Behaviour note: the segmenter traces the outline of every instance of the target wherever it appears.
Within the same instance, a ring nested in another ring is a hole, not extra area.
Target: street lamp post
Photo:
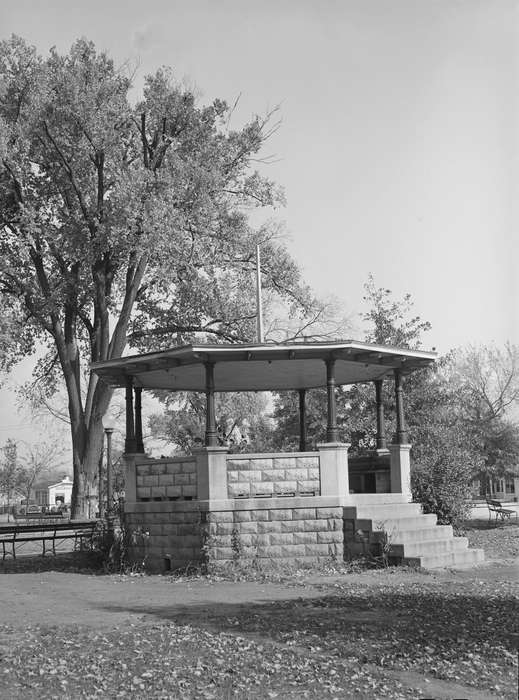
[[[113,510],[112,497],[112,478],[111,445],[113,428],[109,427],[105,427],[104,430],[106,438],[106,508],[105,513],[107,524],[107,529],[110,537],[113,536],[113,522],[114,516],[112,510]]]

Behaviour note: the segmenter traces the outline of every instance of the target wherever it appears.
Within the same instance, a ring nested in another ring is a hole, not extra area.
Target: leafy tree
[[[196,333],[233,342],[253,336],[253,271],[255,243],[262,242],[263,278],[267,298],[283,298],[293,316],[315,315],[315,305],[296,267],[274,231],[265,226],[254,232],[248,224],[248,209],[254,206],[278,206],[283,196],[275,185],[252,168],[274,126],[271,116],[254,118],[240,130],[230,129],[231,108],[221,100],[199,107],[192,92],[177,85],[166,68],[146,78],[142,100],[133,106],[128,99],[132,81],[115,68],[112,60],[86,40],[78,40],[65,56],[54,49],[44,58],[17,36],[0,43],[0,291],[19,322],[15,353],[18,357],[42,344],[48,351],[35,370],[44,394],[51,397],[63,381],[66,387],[72,443],[74,480],[72,513],[85,512],[87,485],[93,484],[102,448],[102,421],[113,391],[89,372],[89,362],[118,358],[129,344],[139,349],[158,348],[192,340]]]
[[[18,460],[18,450],[16,442],[13,439],[9,438],[6,443],[1,449],[2,454],[0,460],[0,493],[5,497],[8,510],[8,522],[10,517],[10,508],[15,494],[20,491],[19,482],[20,466]]]
[[[472,434],[472,439],[482,457],[482,461],[475,473],[491,493],[493,478],[519,473],[519,426],[517,422],[517,412],[519,404],[519,347],[508,343],[502,349],[494,346],[470,347],[457,353],[455,361],[458,378],[464,388],[466,399],[463,409],[463,414]]]

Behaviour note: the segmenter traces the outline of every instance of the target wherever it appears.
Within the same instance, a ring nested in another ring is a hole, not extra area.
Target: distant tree
[[[28,447],[24,455],[22,456],[18,474],[18,488],[24,495],[26,504],[28,505],[33,495],[33,488],[35,484],[42,476],[50,474],[51,470],[55,470],[60,457],[60,451],[57,444],[50,442]]]
[[[9,438],[6,443],[1,449],[0,464],[0,492],[5,498],[8,511],[8,522],[10,518],[10,510],[15,496],[20,490],[20,466],[18,460],[18,450],[16,442],[13,439]]]
[[[472,438],[483,460],[475,473],[491,493],[493,478],[519,473],[519,425],[517,421],[519,413],[519,347],[508,343],[502,348],[492,346],[470,347],[457,353],[455,362],[459,381],[464,387],[466,401],[463,407],[463,414],[471,430]]]
[[[91,362],[121,357],[128,343],[138,349],[160,348],[192,340],[197,335],[230,341],[252,338],[255,318],[253,273],[255,244],[262,243],[262,269],[266,299],[282,298],[293,316],[315,317],[315,303],[275,230],[266,225],[255,231],[247,222],[250,207],[275,207],[284,201],[280,189],[254,169],[263,145],[276,126],[271,115],[256,117],[238,131],[229,127],[232,109],[221,99],[200,107],[191,91],[180,87],[165,68],[146,78],[143,97],[133,105],[128,97],[132,81],[115,67],[112,60],[86,40],[78,40],[65,56],[53,49],[45,59],[17,36],[0,43],[0,289],[5,303],[19,320],[17,342],[10,347],[18,357],[42,345],[49,350],[34,370],[47,398],[65,383],[72,441],[74,484],[72,498],[72,515],[86,512],[86,495],[94,483],[103,444],[103,422],[113,391],[88,370]]]

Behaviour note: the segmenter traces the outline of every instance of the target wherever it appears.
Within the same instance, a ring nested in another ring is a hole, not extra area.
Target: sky
[[[239,97],[235,126],[277,107],[280,125],[264,152],[275,160],[262,171],[284,187],[288,205],[275,216],[285,222],[288,248],[301,267],[306,280],[320,296],[334,295],[355,319],[362,310],[363,286],[371,272],[377,285],[392,290],[396,297],[411,293],[416,313],[433,325],[424,344],[441,352],[467,344],[519,342],[519,238],[517,234],[519,166],[519,0],[183,0],[91,0],[87,3],[76,0],[0,1],[0,39],[18,33],[45,54],[52,45],[65,53],[76,38],[84,36],[135,72],[136,95],[146,74],[165,64],[172,67],[177,77],[196,87],[204,103],[218,97],[233,102]]]

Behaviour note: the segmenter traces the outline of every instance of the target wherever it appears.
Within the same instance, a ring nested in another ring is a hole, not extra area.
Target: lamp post
[[[109,538],[113,538],[114,520],[114,516],[112,510],[112,477],[111,446],[112,436],[114,428],[105,426],[104,431],[106,438],[106,507],[105,514],[107,525],[107,529]]]

